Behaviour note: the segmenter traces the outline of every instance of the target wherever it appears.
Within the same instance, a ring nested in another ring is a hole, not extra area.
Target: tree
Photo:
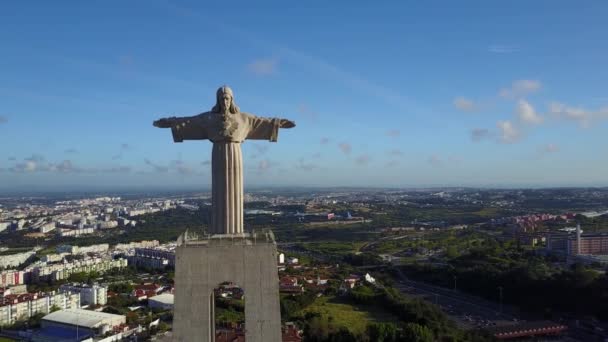
[[[367,332],[370,341],[385,342],[392,342],[396,340],[397,334],[397,328],[394,324],[390,323],[373,323],[367,326]]]
[[[433,334],[430,329],[425,326],[420,325],[416,323],[407,323],[405,327],[403,332],[405,341],[418,342],[433,342],[434,340]]]

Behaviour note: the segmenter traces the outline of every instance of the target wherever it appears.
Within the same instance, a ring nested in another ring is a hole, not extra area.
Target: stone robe
[[[213,142],[212,157],[212,212],[210,230],[210,234],[239,234],[244,232],[243,225],[244,218],[243,211],[243,166],[241,144],[246,139],[277,141],[280,124],[280,118],[263,118],[242,112],[226,115],[214,112],[207,112],[191,117],[177,118],[176,124],[171,128],[174,141],[179,142],[186,140],[203,140],[207,139]]]

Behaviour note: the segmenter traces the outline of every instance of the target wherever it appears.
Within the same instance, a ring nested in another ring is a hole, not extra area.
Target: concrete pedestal
[[[213,289],[223,282],[232,282],[238,285],[244,290],[245,302],[245,325],[247,342],[281,342],[281,327],[276,244],[271,232],[260,233],[261,234],[214,235],[203,239],[197,238],[188,238],[187,233],[179,237],[176,252],[175,295],[173,329],[173,341],[215,341],[214,302]]]

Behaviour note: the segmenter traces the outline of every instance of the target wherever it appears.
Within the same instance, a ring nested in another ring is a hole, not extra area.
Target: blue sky
[[[260,141],[244,143],[245,181],[248,186],[289,185],[322,186],[608,186],[608,139],[605,134],[608,120],[608,3],[604,1],[515,1],[341,2],[219,2],[142,0],[91,2],[74,1],[25,3],[17,2],[0,4],[0,188],[33,190],[142,187],[195,188],[210,185],[210,142],[173,143],[169,131],[152,127],[152,120],[167,116],[193,115],[211,109],[216,88],[225,83],[234,89],[236,102],[246,113],[295,119],[297,128],[280,131],[278,144]]]

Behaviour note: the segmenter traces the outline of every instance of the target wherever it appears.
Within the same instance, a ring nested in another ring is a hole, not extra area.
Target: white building
[[[56,226],[55,222],[49,222],[51,223],[46,223],[40,226],[39,231],[44,234],[52,231],[55,230]]]
[[[149,298],[148,301],[148,306],[152,309],[156,308],[164,310],[171,310],[173,309],[174,301],[174,295],[172,294],[164,293],[166,294],[162,294]]]
[[[76,293],[80,294],[81,301],[81,305],[107,305],[107,287],[95,284],[96,285],[78,284],[65,284],[60,286],[59,291],[61,292]]]
[[[12,226],[12,222],[0,222],[0,232],[1,232],[11,227]]]
[[[27,261],[27,260],[36,253],[33,251],[27,251],[27,252],[5,255],[0,256],[0,268],[7,268],[16,267],[22,264]]]
[[[13,325],[16,321],[25,320],[39,313],[49,314],[52,309],[75,309],[80,307],[80,294],[56,293],[51,292],[46,294],[42,293],[32,293],[9,295],[4,297],[0,297],[0,326]]]
[[[83,247],[67,245],[63,245],[56,248],[57,252],[60,253],[81,254],[92,253],[106,253],[109,249],[109,244],[99,244],[97,245],[85,246]]]
[[[70,229],[61,229],[60,234],[61,237],[66,237],[73,236],[75,237],[88,234],[92,234],[95,232],[95,228],[86,228],[82,227],[84,228]]]

